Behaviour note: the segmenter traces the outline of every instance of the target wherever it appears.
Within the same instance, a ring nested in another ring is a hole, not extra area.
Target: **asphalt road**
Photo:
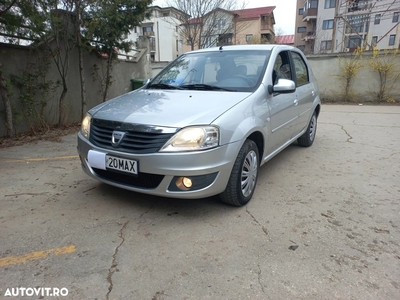
[[[324,105],[320,116],[316,140],[312,148],[300,148],[295,143],[262,167],[256,191],[252,200],[247,206],[240,208],[224,205],[215,198],[192,200],[167,199],[134,193],[99,183],[84,174],[76,154],[76,135],[65,136],[61,143],[44,141],[0,150],[0,298],[11,299],[10,293],[29,293],[40,293],[27,299],[331,299],[400,299],[400,106],[352,106]],[[49,293],[67,295],[49,297]]]

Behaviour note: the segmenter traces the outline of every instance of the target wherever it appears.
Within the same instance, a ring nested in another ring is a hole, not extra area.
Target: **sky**
[[[270,6],[276,6],[274,12],[275,22],[276,22],[275,26],[282,29],[282,35],[294,34],[295,29],[296,5],[297,0],[246,0],[246,8],[252,8]],[[151,5],[157,5],[163,7],[166,0],[155,0]],[[242,0],[237,2],[242,3]]]

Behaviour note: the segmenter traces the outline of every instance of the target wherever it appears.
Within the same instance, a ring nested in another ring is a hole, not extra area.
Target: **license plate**
[[[116,170],[133,174],[138,174],[138,162],[135,160],[128,159],[110,156],[106,154],[106,168]]]

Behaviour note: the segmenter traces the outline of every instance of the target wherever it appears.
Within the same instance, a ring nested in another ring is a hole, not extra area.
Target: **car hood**
[[[90,112],[94,118],[129,123],[173,127],[182,127],[200,124],[209,124],[219,116],[233,106],[250,95],[252,93],[246,92],[204,91],[182,90],[151,90],[142,89],[128,93],[95,107]]]

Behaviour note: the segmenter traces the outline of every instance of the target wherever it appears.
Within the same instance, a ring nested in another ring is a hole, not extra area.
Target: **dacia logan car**
[[[81,130],[78,134],[78,150],[83,170],[92,177],[102,182],[132,191],[166,197],[191,199],[219,195],[223,202],[237,206],[245,205],[252,197],[256,187],[260,167],[270,159],[295,141],[301,146],[307,147],[313,144],[316,134],[318,117],[321,105],[317,82],[303,53],[296,48],[282,45],[246,45],[242,46],[225,46],[189,52],[181,55],[141,88],[108,101],[90,109],[82,122]]]

